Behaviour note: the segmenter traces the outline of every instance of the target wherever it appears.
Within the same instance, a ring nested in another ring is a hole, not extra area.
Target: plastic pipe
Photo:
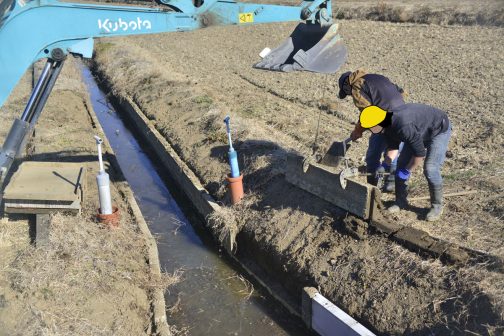
[[[100,137],[94,136],[97,146],[98,150],[99,166],[99,172],[96,178],[98,187],[99,195],[100,209],[100,213],[104,215],[111,215],[113,211],[111,199],[110,184],[109,174],[106,173],[104,169],[102,157],[102,150],[101,145],[103,141]]]
[[[224,120],[226,127],[227,137],[228,135],[229,149],[228,154],[229,162],[231,170],[231,177],[234,178],[238,178],[240,175],[239,167],[238,162],[238,156],[232,145],[231,133],[230,126],[230,118],[231,117],[227,116]]]
[[[102,157],[102,152],[101,145],[103,142],[103,141],[100,137],[96,136],[94,136],[94,137],[96,141],[98,151],[99,167],[99,172],[104,172],[104,169]]]
[[[224,120],[225,125],[226,123],[226,131],[228,139],[229,147],[230,147],[230,151],[234,150],[233,146],[232,145],[231,133],[230,126],[230,117],[228,114]]]
[[[230,166],[231,168],[231,177],[236,178],[240,176],[239,168],[238,164],[237,153],[235,150],[230,150],[228,153]]]

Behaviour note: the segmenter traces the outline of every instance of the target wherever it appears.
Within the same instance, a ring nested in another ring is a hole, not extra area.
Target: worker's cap
[[[341,99],[343,99],[348,95],[344,92],[343,87],[344,83],[346,79],[350,76],[351,72],[350,71],[343,73],[340,77],[338,82],[339,86],[339,98]]]
[[[359,118],[361,126],[364,128],[371,128],[378,125],[383,122],[386,118],[388,112],[384,110],[377,106],[372,106],[365,107],[362,111]]]

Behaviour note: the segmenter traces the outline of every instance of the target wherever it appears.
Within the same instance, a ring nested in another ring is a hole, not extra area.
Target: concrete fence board
[[[305,287],[303,293],[302,299],[303,311],[303,319],[307,326],[322,336],[374,336],[374,334],[319,293],[315,288]]]

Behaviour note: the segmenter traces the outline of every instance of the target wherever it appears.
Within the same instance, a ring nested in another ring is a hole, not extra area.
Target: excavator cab
[[[320,73],[334,73],[346,62],[347,51],[342,39],[338,32],[338,24],[333,24],[325,26],[319,24],[299,23],[288,39],[284,41],[281,45],[267,53],[262,60],[254,65],[254,68],[266,70],[289,72],[296,71],[308,71]]]

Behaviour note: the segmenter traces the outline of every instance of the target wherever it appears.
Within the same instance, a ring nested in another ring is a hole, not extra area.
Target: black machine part
[[[330,74],[335,72],[346,62],[347,52],[342,39],[338,33],[338,25],[334,24],[327,26],[316,24],[299,23],[288,39],[264,57],[263,60],[255,64],[253,68],[267,70],[287,72],[298,71],[307,71]]]
[[[15,120],[8,134],[0,151],[0,191],[2,191],[4,182],[8,175],[14,159],[20,155],[26,146],[27,140],[33,129],[45,105],[63,65],[64,59],[58,60],[48,59],[48,60],[33,90],[26,106],[20,118]],[[58,51],[55,55],[59,55]]]

